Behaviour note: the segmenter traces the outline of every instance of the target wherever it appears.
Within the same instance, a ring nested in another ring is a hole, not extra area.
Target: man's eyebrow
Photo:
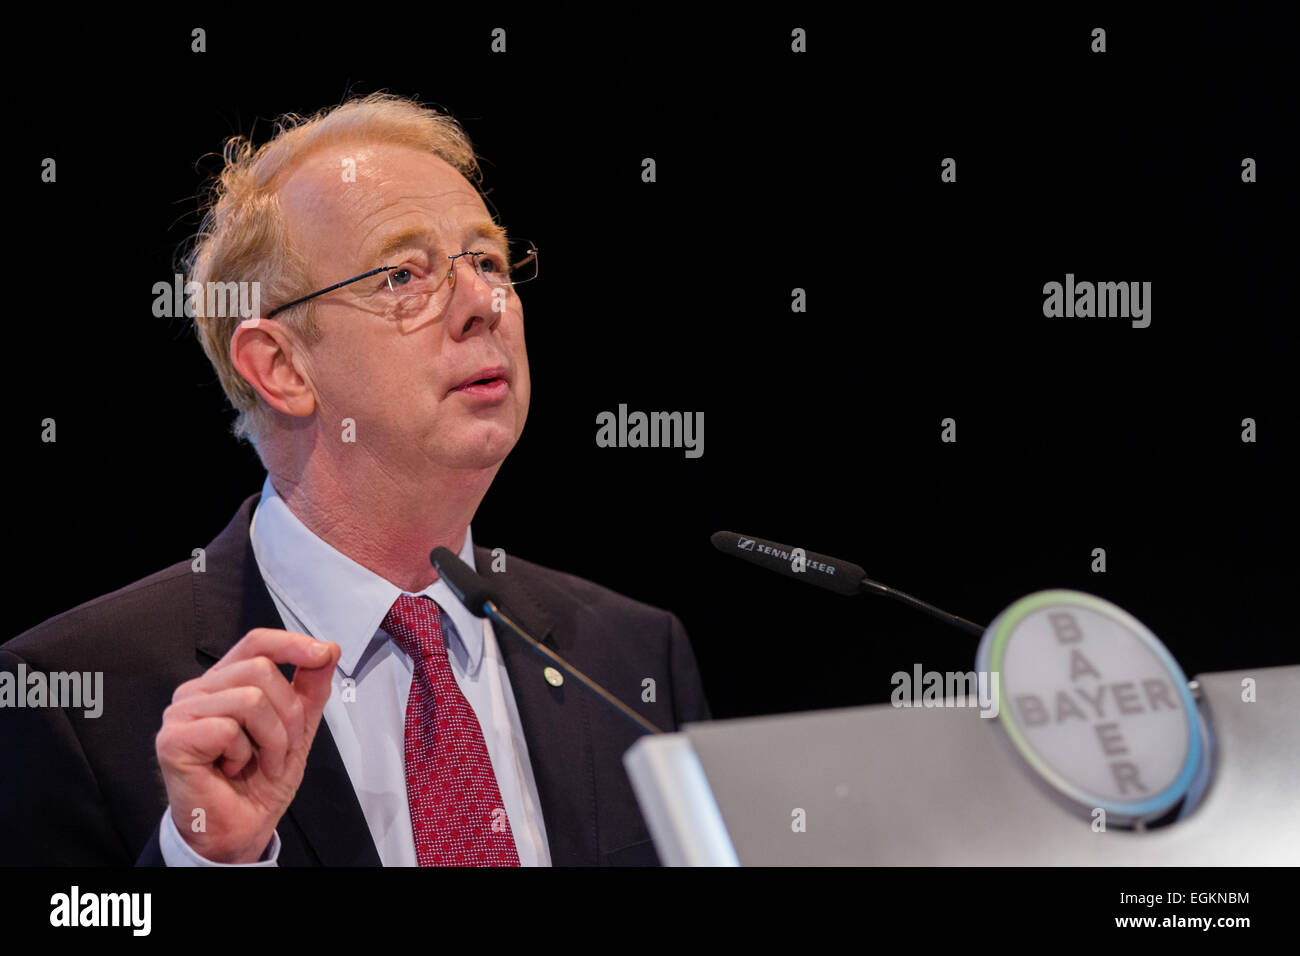
[[[476,236],[494,240],[503,244],[507,243],[508,238],[506,229],[495,222],[488,220],[482,220],[471,224],[470,228]]]
[[[374,256],[383,262],[394,253],[401,250],[429,245],[432,234],[425,228],[410,228],[402,231],[383,241]],[[467,234],[497,241],[503,244],[507,242],[507,230],[491,220],[481,220],[470,224],[466,228]]]

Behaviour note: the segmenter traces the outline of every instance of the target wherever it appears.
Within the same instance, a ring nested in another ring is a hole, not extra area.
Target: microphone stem
[[[862,582],[863,590],[870,590],[908,605],[976,636],[982,636],[985,628],[969,620],[947,612],[898,590],[865,577]]]

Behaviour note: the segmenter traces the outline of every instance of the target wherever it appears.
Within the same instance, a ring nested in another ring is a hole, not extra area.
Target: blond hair
[[[406,145],[434,153],[476,185],[482,181],[478,158],[466,133],[454,118],[407,98],[378,92],[304,117],[289,112],[275,121],[273,138],[256,148],[250,136],[236,135],[226,141],[222,154],[224,168],[213,179],[202,206],[200,230],[190,239],[181,266],[187,280],[206,290],[210,283],[259,283],[260,300],[273,307],[312,292],[315,278],[306,260],[291,246],[286,219],[277,190],[279,176],[316,148],[348,141]],[[261,456],[261,444],[269,432],[269,406],[235,368],[230,357],[230,342],[242,317],[225,308],[217,315],[206,314],[206,296],[198,295],[194,304],[195,331],[228,399],[238,413],[232,431],[238,439],[249,439]],[[311,302],[283,313],[280,319],[309,346],[319,340],[321,334]],[[326,284],[346,277],[325,277]]]

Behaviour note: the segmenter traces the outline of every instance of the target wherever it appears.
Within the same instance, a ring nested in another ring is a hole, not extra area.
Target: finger
[[[223,750],[220,760],[220,769],[227,778],[233,779],[239,776],[244,769],[254,758],[256,754],[256,748],[242,726],[232,718],[205,718],[204,720],[220,720],[232,722],[237,730],[227,747]]]
[[[261,656],[233,663],[219,670],[213,668],[200,677],[180,685],[173,696],[173,704],[201,695],[241,686],[256,686],[265,693],[285,727],[291,741],[300,739],[305,729],[304,705],[277,666],[269,657]]]
[[[329,651],[326,660],[320,667],[309,668],[299,667],[295,672],[292,686],[295,693],[302,702],[305,716],[304,734],[302,740],[308,750],[319,725],[324,706],[331,692],[331,682],[334,670],[341,655],[341,648],[334,642],[325,642],[321,645]]]
[[[329,654],[322,648],[322,643],[306,635],[277,629],[256,628],[251,630],[224,655],[210,670],[226,667],[237,662],[260,656],[266,656],[276,663],[288,663],[295,666],[314,667],[321,666]]]
[[[283,771],[286,754],[290,741],[287,729],[280,719],[266,694],[258,687],[242,686],[193,697],[172,705],[164,712],[164,721],[184,721],[207,717],[231,717],[244,729],[256,747],[262,766],[269,777],[278,778]]]
[[[254,754],[254,747],[238,721],[232,717],[214,716],[194,720],[172,728],[166,728],[159,734],[158,747],[160,761],[172,764],[178,763],[208,765],[220,760],[222,771],[229,777],[237,776]]]

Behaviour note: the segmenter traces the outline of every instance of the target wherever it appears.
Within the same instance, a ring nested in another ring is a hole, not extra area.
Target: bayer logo
[[[1200,718],[1183,672],[1160,641],[1140,622],[1113,604],[1081,592],[1054,590],[1028,595],[1004,610],[987,629],[977,655],[977,668],[1000,674],[1000,722],[1013,746],[1033,772],[1058,795],[1085,815],[1102,808],[1111,822],[1121,825],[1156,820],[1182,801],[1205,758]]]

